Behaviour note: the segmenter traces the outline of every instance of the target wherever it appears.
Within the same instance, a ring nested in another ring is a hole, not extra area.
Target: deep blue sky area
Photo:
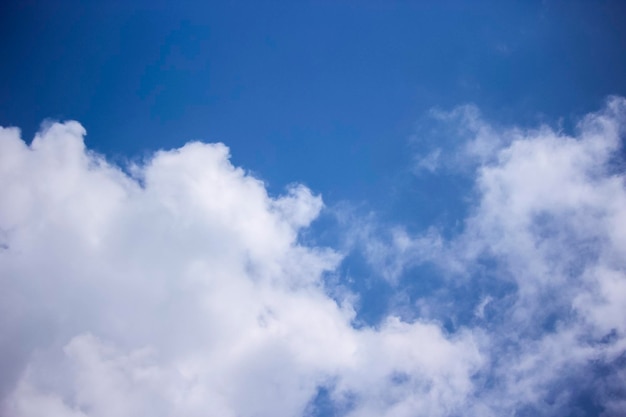
[[[139,157],[157,149],[177,147],[190,140],[222,141],[231,148],[234,161],[268,182],[271,191],[278,194],[290,181],[304,182],[331,203],[343,200],[366,201],[376,209],[408,219],[419,204],[427,217],[442,209],[436,198],[424,203],[424,194],[435,195],[429,188],[412,186],[410,137],[415,134],[416,124],[431,108],[450,109],[460,104],[475,103],[487,118],[505,124],[567,123],[580,115],[598,108],[608,94],[626,94],[626,3],[615,1],[349,2],[345,1],[287,2],[157,2],[30,1],[3,3],[1,12],[0,125],[19,125],[28,141],[45,118],[78,120],[88,129],[87,145],[114,160]]]

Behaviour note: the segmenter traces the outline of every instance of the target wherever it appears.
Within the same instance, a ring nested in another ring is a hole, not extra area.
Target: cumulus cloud
[[[322,387],[329,391],[337,409],[352,416],[457,415],[475,389],[472,378],[484,362],[480,338],[470,330],[450,335],[433,322],[419,321],[405,322],[391,315],[379,327],[355,329],[352,324],[356,311],[349,301],[330,298],[323,278],[342,261],[334,249],[304,245],[298,237],[323,209],[322,199],[300,184],[291,186],[283,196],[269,197],[263,183],[230,163],[228,149],[222,144],[190,143],[179,149],[157,152],[143,164],[124,170],[85,148],[83,127],[78,122],[50,123],[28,146],[14,127],[0,130],[0,374],[1,416],[99,417],[150,416],[295,416],[314,411],[316,395]]]
[[[471,105],[438,115],[454,130],[471,133],[453,154],[472,162],[475,187],[474,203],[462,232],[448,240],[440,240],[440,250],[432,252],[404,250],[433,236],[432,230],[423,235],[405,237],[402,245],[386,243],[385,252],[399,271],[405,265],[431,261],[446,272],[447,285],[475,295],[476,303],[469,311],[459,307],[453,314],[449,309],[440,314],[467,315],[475,319],[466,321],[473,330],[488,329],[490,363],[483,391],[476,402],[495,415],[523,414],[544,415],[563,415],[571,412],[583,415],[620,415],[619,404],[624,404],[624,358],[626,347],[626,181],[622,157],[624,129],[626,125],[626,99],[612,97],[601,111],[587,115],[579,122],[572,136],[545,126],[535,129],[491,127]],[[434,311],[442,299],[429,301]]]
[[[412,295],[416,313],[408,316],[391,311],[375,325],[356,325],[358,295],[328,287],[341,277],[341,252],[304,242],[299,237],[324,208],[322,198],[296,183],[281,196],[269,196],[263,183],[229,162],[229,150],[222,144],[190,143],[179,149],[158,152],[141,165],[122,169],[85,148],[83,127],[75,122],[49,124],[28,146],[14,127],[0,131],[0,416],[102,417],[149,416],[319,416],[318,399],[325,395],[334,415],[357,417],[386,416],[621,415],[625,401],[626,365],[626,184],[621,152],[626,116],[626,99],[610,98],[604,108],[583,118],[572,135],[544,127],[533,129],[493,127],[471,106],[438,116],[464,139],[457,152],[470,161],[463,172],[474,179],[474,199],[461,231],[449,238],[434,228],[415,236],[400,225],[387,230],[371,221],[350,220],[346,239],[363,253],[370,267],[401,293],[415,265],[434,264],[442,287],[428,298]],[[432,174],[447,168],[442,153]]]
[[[508,324],[516,329],[506,332],[507,337],[523,337],[515,361],[518,365],[507,371],[506,387],[514,392],[511,398],[527,398],[533,403],[551,396],[552,385],[566,375],[573,379],[596,379],[600,386],[608,380],[605,374],[618,375],[620,371],[616,361],[625,351],[626,262],[626,176],[621,168],[616,170],[613,163],[621,151],[626,115],[626,100],[613,97],[602,111],[587,116],[578,125],[576,136],[572,137],[544,128],[528,132],[499,151],[495,162],[478,168],[477,184],[481,199],[457,247],[471,263],[478,256],[489,256],[497,262],[499,278],[511,281],[517,286]],[[599,364],[608,368],[603,374],[590,369]],[[569,394],[568,390],[561,390],[561,400]]]

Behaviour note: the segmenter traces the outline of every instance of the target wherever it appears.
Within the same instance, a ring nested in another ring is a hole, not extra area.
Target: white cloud
[[[618,416],[624,403],[626,327],[626,175],[614,162],[619,158],[626,119],[626,100],[613,97],[602,111],[586,116],[573,137],[551,129],[505,129],[491,126],[470,106],[439,116],[466,139],[457,155],[466,155],[475,180],[475,201],[461,233],[447,240],[434,229],[416,237],[400,226],[386,231],[372,221],[353,221],[346,239],[362,250],[371,266],[400,291],[410,267],[429,261],[440,267],[445,288],[430,299],[418,299],[420,309],[434,319],[454,308],[470,317],[449,332],[435,320],[404,321],[391,314],[374,327],[354,328],[356,314],[351,295],[325,287],[325,274],[337,274],[342,257],[336,250],[302,244],[299,236],[324,208],[321,198],[302,185],[291,185],[284,196],[270,198],[263,183],[230,163],[228,149],[222,144],[191,143],[179,149],[159,152],[129,175],[83,146],[84,129],[76,122],[50,124],[27,146],[16,129],[0,129],[0,414],[4,416],[100,417],[149,416],[294,416],[307,414],[319,388],[324,386],[334,405],[346,416],[439,416],[564,415],[574,411],[580,386],[607,416]],[[443,299],[447,288],[454,298]]]
[[[496,128],[481,119],[475,108],[462,107],[450,113],[437,114],[459,132],[472,132],[458,152],[475,162],[476,199],[463,232],[450,240],[441,240],[440,251],[403,250],[434,235],[432,230],[421,236],[406,236],[404,245],[387,244],[379,251],[396,260],[395,269],[401,271],[405,266],[422,262],[433,262],[457,278],[454,283],[480,295],[474,309],[480,319],[484,318],[486,304],[497,318],[488,324],[492,365],[489,374],[497,386],[484,390],[478,401],[499,416],[529,407],[535,415],[557,415],[573,405],[577,381],[591,380],[596,387],[592,397],[612,415],[607,400],[601,393],[626,383],[620,361],[626,350],[626,175],[619,161],[626,124],[626,99],[610,98],[603,110],[588,115],[578,124],[576,134],[571,136],[544,126],[538,129]],[[500,282],[512,284],[512,290],[503,294],[489,293]],[[485,264],[489,265],[487,279],[477,280]]]
[[[190,143],[177,150],[157,152],[146,164],[132,168],[132,177],[85,148],[83,141],[84,129],[77,122],[52,123],[27,146],[14,128],[0,130],[0,224],[2,243],[0,254],[0,413],[4,416],[115,417],[145,415],[156,416],[294,416],[303,414],[321,385],[332,387],[333,398],[352,397],[351,415],[445,415],[460,408],[474,389],[471,378],[483,361],[479,340],[470,331],[448,336],[436,324],[419,321],[408,323],[390,316],[380,328],[353,329],[354,309],[348,300],[336,302],[324,291],[323,274],[334,271],[341,258],[333,249],[305,246],[297,240],[300,230],[310,224],[322,209],[322,199],[300,185],[291,186],[284,197],[270,198],[263,183],[230,164],[225,145]]]

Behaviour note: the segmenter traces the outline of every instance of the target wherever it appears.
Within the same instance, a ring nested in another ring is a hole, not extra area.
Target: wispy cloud
[[[626,100],[611,97],[603,110],[588,115],[579,122],[575,137],[543,126],[538,129],[494,128],[482,119],[474,107],[463,107],[448,113],[436,113],[452,129],[471,134],[447,157],[454,158],[461,154],[476,162],[471,172],[475,178],[476,196],[463,231],[449,240],[440,240],[440,248],[430,260],[457,276],[462,288],[482,296],[474,308],[475,315],[482,320],[487,306],[498,318],[487,324],[493,368],[490,375],[497,381],[496,387],[486,390],[481,397],[497,415],[523,409],[531,410],[535,415],[556,415],[576,406],[576,387],[584,380],[594,380],[590,402],[610,414],[623,400],[620,394],[613,401],[601,393],[624,383],[622,358],[626,348],[626,330],[622,318],[626,316],[626,239],[626,175],[620,170],[615,170],[615,158],[619,159],[626,120]],[[429,262],[423,251],[406,252],[388,244],[387,250],[406,262]],[[496,295],[491,288],[499,282],[512,284],[511,290]],[[486,266],[488,279],[478,279],[479,271]],[[420,241],[424,236],[405,236],[406,241]],[[484,324],[470,325],[477,330]]]

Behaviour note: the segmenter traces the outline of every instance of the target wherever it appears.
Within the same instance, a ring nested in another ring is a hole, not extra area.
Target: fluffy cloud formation
[[[447,240],[433,231],[417,236],[396,232],[387,240],[373,239],[369,246],[379,249],[369,258],[377,266],[383,253],[384,266],[391,265],[398,271],[419,263],[430,262],[440,266],[445,287],[434,300],[420,300],[416,305],[438,319],[466,317],[464,325],[475,332],[482,328],[488,336],[489,364],[485,368],[481,393],[472,404],[482,409],[479,415],[623,415],[626,404],[625,380],[626,330],[626,177],[624,172],[623,139],[626,123],[626,99],[610,97],[603,110],[588,115],[579,122],[573,136],[543,126],[537,129],[499,128],[484,122],[476,108],[465,106],[448,113],[436,113],[437,118],[466,140],[445,155],[449,167],[457,168],[463,159],[462,173],[471,170],[475,182],[474,202],[461,233]],[[468,310],[463,298],[478,300]]]
[[[507,355],[513,365],[498,371],[509,401],[533,404],[538,413],[560,412],[559,406],[568,407],[576,387],[593,380],[595,403],[605,409],[606,415],[620,415],[616,402],[623,401],[623,393],[612,393],[613,401],[601,397],[625,384],[623,377],[623,359],[626,349],[626,180],[620,155],[626,119],[626,100],[612,97],[602,111],[587,116],[578,124],[576,137],[570,137],[545,127],[531,131],[508,131],[509,142],[498,150],[491,161],[479,166],[476,184],[481,197],[474,213],[468,220],[465,234],[452,246],[463,257],[462,264],[475,263],[481,257],[495,261],[497,279],[512,282],[516,289],[509,308],[500,308],[508,316],[501,330],[498,346],[515,339],[517,347]]]
[[[626,115],[626,100],[612,97],[601,111],[584,117],[573,136],[545,127],[533,130],[490,126],[472,106],[436,115],[465,140],[456,152],[437,151],[437,162],[427,169],[431,176],[463,157],[463,174],[471,173],[475,186],[473,202],[461,231],[449,238],[432,228],[417,237],[399,226],[386,231],[367,222],[352,224],[348,239],[363,252],[372,267],[401,294],[414,266],[427,263],[437,266],[441,288],[427,297],[413,294],[413,314],[390,313],[374,326],[356,322],[358,293],[341,298],[333,287],[343,257],[334,249],[306,245],[298,238],[323,209],[322,199],[303,186],[294,184],[283,196],[269,197],[263,183],[230,163],[226,146],[191,143],[177,150],[156,152],[147,162],[123,170],[84,148],[84,129],[76,122],[50,124],[27,146],[15,128],[0,130],[0,415],[10,417],[49,416],[53,417],[196,416],[429,416],[622,415],[626,402],[626,183],[621,152]]]
[[[176,150],[158,152],[147,162],[124,171],[84,148],[84,129],[76,122],[50,124],[28,146],[14,127],[0,130],[0,375],[1,415],[10,417],[48,416],[52,417],[195,416],[293,416],[316,413],[315,398],[322,388],[330,392],[336,409],[351,416],[448,415],[458,413],[475,390],[471,379],[483,363],[479,338],[469,331],[448,335],[434,322],[405,322],[391,315],[379,327],[355,329],[351,324],[355,313],[350,301],[337,301],[327,295],[323,275],[334,270],[342,258],[333,249],[305,246],[298,241],[299,231],[310,224],[322,208],[322,200],[302,185],[292,186],[283,197],[269,197],[263,183],[230,164],[225,145],[192,143]]]

